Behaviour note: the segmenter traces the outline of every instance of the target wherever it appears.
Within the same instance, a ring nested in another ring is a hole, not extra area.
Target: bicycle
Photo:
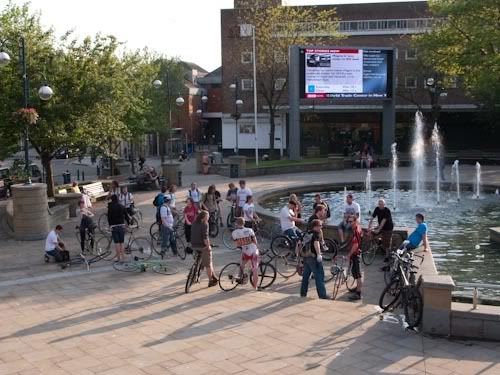
[[[254,287],[252,278],[253,274],[251,267],[247,273],[245,269],[241,270],[241,263],[237,262],[232,262],[223,267],[219,274],[219,287],[224,291],[232,291],[238,286],[247,284],[249,279],[253,287]],[[265,250],[259,257],[258,282],[257,288],[260,290],[266,289],[272,285],[276,279],[277,273],[276,269],[271,263],[272,258],[266,262],[262,262],[262,258],[269,252]],[[244,267],[248,269],[248,265],[252,262],[247,262]]]
[[[138,228],[129,227],[128,230],[129,235],[125,242],[125,254],[129,254],[133,255],[135,254],[139,255],[144,259],[148,259],[152,256],[153,248],[151,241],[145,237],[136,237],[134,233]],[[116,256],[115,252],[111,251],[111,246],[113,242],[109,232],[108,235],[100,238],[97,242],[96,245],[99,252],[106,254],[103,259],[109,260],[113,260]]]
[[[369,231],[364,231],[365,235],[362,242],[361,249],[361,257],[364,264],[368,266],[372,264],[376,258],[377,252],[381,252],[385,257],[385,250],[382,246],[382,233],[375,233],[373,230]]]
[[[236,217],[235,212],[236,214],[236,204],[234,201],[231,205],[229,215],[228,213],[226,221],[227,227],[232,227],[234,226],[234,222]]]
[[[100,248],[97,244],[100,240],[96,240],[95,236],[92,231],[89,230],[89,228],[85,228],[84,248],[80,255],[84,256],[87,254],[93,256],[93,257],[89,259],[89,262],[92,263],[96,262],[109,256],[111,252],[109,249],[104,248]],[[78,243],[81,243],[81,237],[80,226],[75,226],[75,233]]]
[[[209,236],[212,238],[218,237],[217,236],[219,232],[220,221],[221,219],[217,211],[212,211],[214,212],[210,212],[208,226],[209,224]]]
[[[147,269],[150,268],[156,273],[167,275],[172,275],[177,273],[178,269],[175,267],[162,260],[144,260],[134,257],[134,261],[124,262],[114,262],[112,267],[116,270],[124,272],[146,272]]]
[[[185,293],[187,294],[190,290],[194,283],[199,283],[200,281],[201,273],[202,269],[203,269],[201,260],[202,256],[201,251],[195,250],[193,254],[194,260],[194,262],[191,267],[188,274],[185,286]]]
[[[161,248],[162,242],[162,233],[158,225],[156,231],[151,234],[151,240],[153,247],[154,252],[163,258],[165,255],[165,251]],[[176,243],[177,255],[181,260],[185,260],[186,256],[186,246],[183,240],[177,235],[175,225],[173,229]],[[168,242],[166,252],[170,248],[170,244]]]
[[[185,235],[184,234],[184,217],[176,214],[176,215],[172,216],[174,217],[174,226],[173,224],[174,231],[176,235],[176,238],[180,238]],[[161,221],[156,221],[151,224],[149,231],[151,237],[153,238],[154,234],[161,231]]]
[[[397,266],[397,272],[394,276],[392,281],[384,289],[379,299],[379,305],[383,312],[401,307],[403,308],[405,318],[408,328],[412,329],[419,325],[422,318],[423,308],[423,300],[419,290],[421,283],[421,277],[416,282],[416,275],[418,267],[413,265],[413,254],[404,250],[399,250],[393,254]]]
[[[334,263],[331,268],[331,273],[333,276],[333,286],[332,299],[335,300],[338,294],[341,285],[345,284],[349,292],[354,292],[356,289],[356,281],[352,275],[351,271],[352,267],[352,262],[350,261],[347,269],[344,268],[345,256],[341,256],[341,262],[336,261],[337,258],[334,259]]]

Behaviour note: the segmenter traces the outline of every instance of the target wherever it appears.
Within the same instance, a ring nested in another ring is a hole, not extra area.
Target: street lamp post
[[[27,72],[26,50],[25,39],[22,35],[19,39],[19,49],[20,63],[22,70],[23,92],[23,108],[29,108],[29,78]],[[24,140],[25,162],[25,169],[27,176],[27,185],[31,185],[31,171],[29,157],[29,124],[26,122],[24,132]],[[53,89],[45,83],[38,89],[38,95],[41,100],[46,101],[50,99],[53,95]],[[8,53],[4,51],[0,51],[0,67],[10,63],[11,59]],[[0,45],[6,44],[3,41]]]
[[[202,120],[203,114],[203,113],[206,109],[206,105],[208,101],[208,97],[204,94],[201,98],[201,103],[200,108],[196,110],[196,113],[198,117],[199,125],[203,135],[202,134],[203,139],[208,139],[206,135],[206,127],[204,127],[203,118]],[[191,127],[191,137],[193,141],[193,135],[193,130]],[[208,145],[208,140],[207,142],[207,147]]]
[[[431,104],[432,122],[431,127],[438,122],[440,109],[439,100],[442,94],[444,95],[443,89],[442,85],[440,81],[433,77],[428,77],[425,82],[430,94]]]
[[[235,139],[235,154],[238,155],[239,153],[239,132],[238,121],[241,116],[241,112],[240,114],[239,109],[243,104],[243,100],[239,99],[238,96],[238,82],[236,78],[234,83],[230,85],[230,90],[234,90],[235,94],[234,99],[235,97],[234,104],[234,112],[232,116],[235,120],[235,132],[236,130]]]

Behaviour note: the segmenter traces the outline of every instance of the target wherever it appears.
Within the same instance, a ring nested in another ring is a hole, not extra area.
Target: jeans
[[[191,225],[185,223],[184,226],[184,231],[186,240],[189,244],[191,241]]]
[[[162,242],[161,247],[163,252],[165,250],[170,246],[174,255],[177,255],[176,238],[175,234],[172,228],[166,227],[165,225],[161,225],[162,237]]]
[[[324,271],[322,262],[317,262],[316,257],[304,257],[304,267],[301,285],[300,295],[303,297],[307,296],[310,275],[313,274],[315,282],[318,295],[319,299],[326,299],[327,297],[324,279]]]
[[[69,252],[65,250],[59,251],[61,250],[55,249],[54,250],[46,251],[46,255],[53,257],[54,257],[56,262],[59,263],[65,261],[69,261]]]

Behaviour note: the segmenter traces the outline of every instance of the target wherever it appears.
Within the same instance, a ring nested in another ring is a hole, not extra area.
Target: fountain
[[[371,174],[371,170],[367,170],[367,173],[365,181],[366,199],[366,206],[368,209],[368,214],[371,214],[371,201],[372,191]]]
[[[437,123],[435,123],[432,133],[432,137],[431,137],[433,148],[435,152],[436,179],[436,189],[437,203],[439,206],[440,200],[441,169],[440,171],[441,166],[440,161],[442,144],[441,143],[441,139]]]
[[[397,172],[398,164],[397,147],[397,143],[393,143],[391,146],[392,159],[392,163],[391,167],[392,171],[392,180],[393,196],[394,210],[396,210],[397,206]]]
[[[456,189],[457,201],[460,201],[460,182],[459,165],[459,161],[457,160],[455,160],[452,166],[452,181],[454,180],[456,184]]]
[[[477,199],[480,199],[481,181],[481,166],[479,162],[476,162],[475,169],[476,167],[476,171],[475,190],[475,196],[473,196]]]
[[[415,202],[417,206],[421,204],[424,187],[425,175],[425,155],[424,126],[424,121],[422,113],[418,111],[415,116],[415,126],[413,138],[413,143],[411,149],[411,154],[415,186]]]

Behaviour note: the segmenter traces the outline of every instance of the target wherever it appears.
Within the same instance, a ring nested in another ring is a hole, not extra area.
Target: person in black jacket
[[[111,197],[111,201],[108,205],[108,210],[107,215],[108,219],[108,223],[111,229],[112,239],[115,244],[116,252],[116,257],[118,262],[123,262],[125,257],[124,244],[125,231],[126,221],[129,219],[126,208],[119,203],[118,195],[113,194]]]

